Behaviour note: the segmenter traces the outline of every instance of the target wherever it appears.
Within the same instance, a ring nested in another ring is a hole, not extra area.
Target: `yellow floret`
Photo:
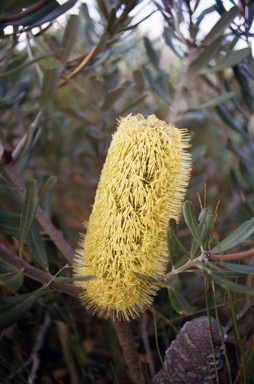
[[[188,183],[191,166],[190,156],[186,150],[189,146],[189,137],[186,130],[181,130],[158,119],[153,114],[145,120],[142,115],[130,116],[121,119],[117,130],[113,137],[101,175],[86,235],[81,248],[78,252],[75,265],[75,275],[95,275],[97,280],[75,283],[84,289],[81,298],[87,309],[90,309],[99,316],[110,317],[126,320],[137,317],[141,312],[150,306],[159,287],[156,283],[138,278],[133,272],[156,279],[165,273],[168,260],[166,256],[166,235],[168,222],[170,218],[178,219],[183,199]]]

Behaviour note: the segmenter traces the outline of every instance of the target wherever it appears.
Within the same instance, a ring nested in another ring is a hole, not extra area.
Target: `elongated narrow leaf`
[[[223,288],[233,292],[251,295],[254,295],[254,286],[250,287],[244,285],[233,283],[235,282],[229,281],[229,280],[217,275],[213,274],[212,276],[212,280],[218,285]]]
[[[45,293],[40,290],[37,290],[30,293],[17,296],[14,298],[16,299],[11,302],[1,307],[0,314],[0,330],[2,330],[8,327],[13,324],[21,318],[33,305],[40,296]]]
[[[201,231],[200,230],[197,223],[196,218],[195,218],[193,209],[192,204],[190,201],[185,201],[185,203],[183,205],[183,212],[185,220],[186,223],[198,245],[201,247],[202,245]]]
[[[179,44],[175,44],[179,42],[177,41],[180,40],[176,37],[174,35],[169,29],[164,29],[163,36],[164,38],[166,43],[176,55],[178,57],[181,59],[182,59],[182,55],[178,52],[176,48],[177,48]]]
[[[226,102],[231,99],[235,96],[235,93],[233,92],[227,92],[211,100],[206,103],[195,106],[193,106],[187,110],[186,110],[181,113],[186,113],[193,110],[199,110],[201,109],[214,107]]]
[[[40,106],[41,108],[45,108],[54,94],[57,88],[58,81],[59,77],[59,72],[57,68],[53,68],[51,69],[46,69],[44,75],[43,79],[42,88],[40,99]]]
[[[68,277],[64,277],[59,276],[55,277],[54,277],[53,281],[56,283],[61,284],[69,283],[73,283],[75,281],[80,281],[84,282],[87,281],[96,280],[96,276],[82,276]]]
[[[239,13],[239,10],[237,6],[231,8],[228,12],[224,12],[219,20],[209,32],[204,39],[202,43],[205,44],[209,43],[215,39],[222,34],[228,26],[232,23]]]
[[[169,93],[165,90],[165,86],[169,85],[168,83],[167,85],[167,81],[164,77],[164,79],[160,78],[159,80],[161,81],[158,81],[158,77],[153,76],[151,72],[147,67],[143,66],[143,72],[145,77],[149,83],[152,89],[154,89],[161,98],[168,103],[172,101]]]
[[[177,225],[175,220],[174,219],[170,219],[169,227],[170,227],[167,232],[167,245],[169,253],[170,260],[172,265],[175,265],[176,261],[176,250],[177,248],[175,242],[172,237],[172,232],[173,230],[175,234],[177,237]]]
[[[159,59],[156,52],[155,51],[150,40],[146,37],[144,37],[144,43],[147,55],[149,59],[149,62],[157,69],[159,69]]]
[[[201,214],[200,212],[199,218],[200,224],[199,222],[198,227],[200,231],[202,243],[202,246],[205,248],[207,249],[209,243],[210,237],[210,229],[213,222],[213,217],[208,215],[208,213],[206,209],[202,209]],[[200,255],[200,247],[196,240],[194,239],[192,243],[191,251],[190,252],[192,256],[192,257],[196,257]],[[207,246],[205,247],[203,246],[206,242]]]
[[[43,243],[41,237],[38,223],[34,220],[30,231],[28,235],[27,240],[28,245],[33,257],[35,260],[44,271],[48,272],[49,269],[47,255],[45,251]]]
[[[113,106],[114,102],[117,100],[119,100],[127,89],[127,87],[125,87],[129,84],[124,84],[123,86],[118,88],[114,90],[109,91],[106,96],[105,101],[102,108],[104,110],[106,110]]]
[[[133,271],[132,273],[138,278],[142,280],[153,282],[156,280],[152,277],[141,274]]]
[[[188,193],[193,192],[191,191],[196,191],[199,186],[204,186],[204,185],[207,180],[207,175],[205,174],[201,174],[191,179],[191,180],[188,187]]]
[[[178,291],[180,291],[182,287],[182,284],[178,274],[173,274],[175,275],[172,275],[160,284],[163,287],[169,288]]]
[[[238,64],[245,58],[250,55],[251,51],[251,49],[247,47],[239,50],[230,52],[229,54],[215,65],[208,69],[206,72],[211,73],[217,72],[225,69],[229,67],[232,67]]]
[[[175,232],[174,233],[174,229],[173,227],[171,231],[171,225],[169,222],[171,232],[171,236],[172,242],[173,240],[176,246],[183,254],[183,255],[187,256],[188,259],[190,256],[188,252],[178,238]]]
[[[69,58],[75,46],[78,36],[79,26],[79,17],[73,14],[69,17],[68,21],[64,34],[62,42],[63,52],[62,59],[62,63],[65,64]]]
[[[251,236],[254,232],[254,218],[251,218],[253,219],[247,221],[242,224],[221,242],[211,250],[211,253],[215,254],[217,253],[221,253],[233,248],[238,245],[242,243]]]
[[[15,73],[16,72],[22,72],[20,71],[27,67],[31,67],[32,64],[37,62],[48,57],[52,56],[54,54],[52,53],[48,53],[50,54],[46,54],[30,61],[25,61],[25,63],[21,65],[11,69],[7,71],[4,71],[0,73],[0,79],[3,77],[7,77]]]
[[[45,183],[42,188],[40,192],[39,197],[40,200],[47,195],[48,192],[53,188],[57,181],[57,177],[55,176],[50,176]]]
[[[239,166],[240,170],[241,173],[246,182],[247,182],[252,189],[254,189],[254,175],[251,166],[245,162],[241,161]]]
[[[15,272],[9,272],[1,274],[0,275],[0,286],[2,286],[13,292],[15,292],[23,285],[24,277],[23,273],[21,272],[13,271]]]
[[[215,56],[217,52],[219,52],[221,47],[221,43],[224,37],[220,36],[215,40],[207,47],[205,49],[199,56],[190,66],[189,72],[188,75],[191,76],[195,75],[201,71],[210,61]]]
[[[71,8],[74,6],[77,1],[78,0],[68,0],[63,4],[61,6],[58,2],[58,6],[53,9],[53,10],[49,12],[44,9],[48,3],[47,3],[42,7],[41,7],[43,12],[44,11],[43,15],[36,14],[36,20],[29,20],[26,25],[30,25],[28,29],[30,29],[34,27],[39,26],[45,23],[50,22],[54,20],[66,12]],[[53,4],[53,1],[48,2]],[[30,26],[31,22],[33,22],[32,26],[31,24]],[[20,23],[23,25],[25,24]]]
[[[192,308],[185,298],[177,291],[173,289],[169,288],[168,287],[168,292],[170,301],[172,306],[175,310],[175,311],[181,315],[190,315],[193,313],[193,309]]]
[[[246,265],[230,263],[223,263],[223,268],[230,269],[228,270],[234,271],[241,274],[254,275],[254,265]],[[223,262],[223,258],[222,256],[222,260]]]
[[[20,244],[20,248],[22,248],[30,230],[35,216],[39,200],[39,192],[36,180],[32,179],[30,180],[29,180],[26,193],[23,210],[21,217],[20,228],[20,238],[19,240]]]
[[[4,211],[0,211],[0,233],[7,234],[13,236],[18,236],[20,231],[20,215],[13,212]]]
[[[224,122],[225,123],[235,131],[243,135],[244,133],[240,125],[236,119],[232,116],[224,105],[217,105],[215,108],[217,112],[221,118]]]

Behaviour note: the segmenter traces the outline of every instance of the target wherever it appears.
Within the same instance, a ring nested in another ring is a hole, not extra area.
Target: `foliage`
[[[207,313],[217,318],[229,331],[227,353],[220,383],[251,383],[253,375],[253,266],[249,257],[253,257],[253,190],[254,170],[253,166],[254,108],[253,73],[254,63],[250,48],[253,18],[253,2],[231,1],[228,8],[219,0],[209,7],[201,8],[201,1],[154,1],[151,12],[146,1],[127,0],[123,2],[100,0],[96,1],[96,11],[83,3],[79,4],[79,14],[68,15],[66,26],[62,26],[57,18],[73,6],[75,1],[70,0],[61,5],[55,0],[14,0],[0,2],[1,57],[0,66],[0,122],[1,158],[0,257],[1,309],[0,320],[1,334],[0,376],[3,383],[26,382],[30,374],[30,381],[72,383],[130,383],[130,373],[126,371],[112,324],[94,317],[83,309],[77,299],[78,291],[72,284],[71,270],[66,264],[71,264],[80,231],[84,232],[82,223],[88,221],[99,177],[118,118],[137,113],[147,116],[153,113],[159,118],[177,126],[188,128],[192,138],[193,171],[186,202],[183,207],[183,219],[178,226],[171,220],[168,229],[169,272],[158,282],[162,287],[152,309],[134,323],[133,330],[141,361],[146,362],[151,376],[161,368],[160,358],[185,319]],[[139,26],[153,11],[161,15],[164,25],[163,37],[156,40],[142,34]],[[204,28],[216,13],[217,20],[209,30]],[[147,361],[152,354],[155,367]],[[85,276],[80,279],[93,279],[95,276]],[[140,280],[150,278],[139,275]],[[36,370],[38,360],[41,368]]]

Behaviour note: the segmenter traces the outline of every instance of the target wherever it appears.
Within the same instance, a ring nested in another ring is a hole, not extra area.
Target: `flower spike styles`
[[[189,146],[189,137],[186,130],[181,130],[158,119],[153,114],[146,119],[142,115],[130,116],[121,119],[117,130],[113,137],[101,175],[92,212],[90,218],[87,233],[77,254],[74,272],[78,275],[96,275],[96,280],[75,283],[82,288],[81,299],[85,306],[99,316],[108,317],[119,320],[130,320],[136,317],[151,305],[159,287],[153,280],[165,274],[168,261],[166,250],[166,235],[169,218],[178,219],[191,171],[191,156],[186,150]],[[135,273],[152,278],[153,279],[140,279]]]

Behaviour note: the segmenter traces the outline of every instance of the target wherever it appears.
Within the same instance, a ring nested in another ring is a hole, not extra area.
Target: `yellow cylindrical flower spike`
[[[178,219],[189,178],[191,167],[191,160],[190,155],[186,150],[189,146],[189,137],[186,130],[181,130],[160,120],[153,115],[146,119],[140,115],[131,116],[121,119],[117,130],[113,137],[102,172],[89,222],[88,229],[82,247],[78,252],[75,265],[75,275],[95,275],[97,280],[75,283],[84,290],[80,297],[86,307],[98,315],[106,317],[110,316],[119,320],[129,320],[138,316],[140,312],[144,310],[150,306],[159,287],[156,283],[136,277],[134,272],[157,279],[166,272],[168,260],[166,256],[166,235],[168,222],[170,218]]]

